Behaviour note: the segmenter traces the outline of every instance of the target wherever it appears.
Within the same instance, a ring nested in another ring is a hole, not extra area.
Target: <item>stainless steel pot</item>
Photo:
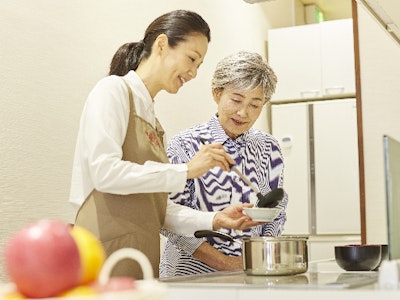
[[[292,275],[306,272],[308,268],[308,256],[307,237],[289,236],[283,236],[279,237],[258,237],[242,238],[243,267],[246,274],[251,275]]]
[[[293,236],[267,237],[250,237],[239,240],[234,239],[229,235],[216,231],[205,230],[201,231],[196,231],[194,235],[199,238],[202,237],[211,236],[234,242],[241,243],[242,245],[243,268],[245,273],[249,275],[292,275],[306,272],[308,268],[308,254],[307,237]]]

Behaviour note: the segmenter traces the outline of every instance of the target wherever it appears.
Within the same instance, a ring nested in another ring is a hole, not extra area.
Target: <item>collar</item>
[[[211,133],[212,142],[215,142],[220,143],[223,145],[229,143],[233,143],[239,145],[243,145],[247,139],[249,135],[249,131],[244,132],[244,133],[234,140],[231,139],[225,132],[220,123],[218,119],[218,114],[214,114],[209,122],[209,126]]]
[[[131,87],[133,95],[139,97],[144,106],[147,111],[151,111],[154,112],[154,102],[141,78],[139,77],[135,71],[131,70],[124,77],[124,79],[128,82]]]

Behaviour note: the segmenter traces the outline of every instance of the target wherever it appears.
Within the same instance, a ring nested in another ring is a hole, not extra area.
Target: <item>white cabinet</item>
[[[337,235],[360,234],[360,214],[357,137],[356,106],[355,99],[340,99],[309,102],[271,105],[272,133],[278,140],[281,146],[285,163],[284,184],[289,196],[289,204],[287,210],[288,218],[284,234]]]
[[[342,93],[347,94],[355,94],[355,69],[354,54],[353,23],[353,19],[342,19],[344,20],[339,20],[324,22],[320,23],[321,29],[321,63],[322,85],[322,96],[329,96],[333,94],[338,94]]]
[[[328,101],[314,102],[313,108],[314,154],[316,214],[316,234],[351,234],[360,233],[360,212],[359,173],[357,131],[356,108],[355,98],[350,100]]]
[[[274,29],[268,30],[268,53],[269,61],[278,78],[278,83],[272,101],[290,100],[306,98],[317,98],[341,94],[355,94],[355,75],[352,19],[343,19],[313,24]]]
[[[321,55],[320,42],[320,28],[319,24],[310,24],[312,25],[297,26],[286,28],[272,29],[268,31],[268,59],[278,78],[278,82],[272,100],[286,100],[304,98],[314,94],[319,95],[322,80],[320,68]]]
[[[284,175],[284,187],[289,196],[289,204],[287,208],[287,221],[285,225],[285,233],[304,234],[306,235],[310,233],[310,218],[309,189],[310,185],[309,150],[308,117],[308,105],[301,103],[296,104],[274,105],[271,106],[272,123],[272,133],[278,140],[281,146],[285,164]]]

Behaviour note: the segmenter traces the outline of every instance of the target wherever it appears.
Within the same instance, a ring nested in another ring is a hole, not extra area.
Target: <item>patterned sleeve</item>
[[[184,139],[178,136],[173,137],[168,144],[167,152],[170,162],[175,164],[180,163],[186,163],[191,160],[191,159],[198,150],[193,148],[194,146],[190,140],[191,139]],[[185,252],[191,256],[196,250],[206,239],[197,239],[199,238],[185,236],[174,233],[164,228],[162,228],[160,232],[169,239],[167,240],[172,243],[177,249]],[[173,201],[178,204],[184,205],[198,210],[198,206],[193,202],[194,186],[194,180],[188,179],[184,191],[181,193],[170,193],[168,201]]]
[[[283,188],[284,186],[284,162],[282,153],[279,145],[275,138],[274,139],[271,135],[268,139],[270,144],[270,156],[269,165],[267,169],[269,173],[268,175],[269,181],[270,189]],[[285,190],[283,201],[276,207],[282,208],[282,211],[279,215],[273,222],[266,224],[262,226],[262,236],[278,236],[282,235],[284,229],[284,225],[287,219],[286,212],[288,201],[288,195]]]

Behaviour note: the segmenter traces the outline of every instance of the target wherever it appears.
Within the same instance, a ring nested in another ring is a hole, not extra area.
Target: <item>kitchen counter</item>
[[[380,289],[378,282],[379,272],[346,272],[339,268],[333,260],[310,262],[306,273],[289,276],[250,276],[241,271],[231,272],[219,272],[189,276],[176,277],[157,281],[138,281],[138,289],[92,296],[62,298],[66,299],[105,300],[114,299],[173,300],[182,299],[199,300],[212,300],[216,299],[243,300],[273,299],[282,300],[304,299],[311,300],[351,300],[366,299],[383,300],[400,299],[400,289]],[[2,295],[14,289],[8,284],[2,284],[0,288],[0,299],[3,299]],[[50,298],[55,300],[61,298]]]
[[[190,297],[190,300],[220,299],[239,300],[250,299],[254,300],[259,299],[265,299],[268,297],[275,297],[280,300],[291,299],[308,299],[306,300],[322,299],[326,300],[333,299],[347,300],[364,299],[369,298],[382,300],[395,299],[400,299],[400,289],[392,290],[388,290],[380,289],[378,285],[379,272],[347,272],[338,267],[334,260],[327,260],[316,262],[310,262],[308,270],[306,273],[289,276],[250,276],[241,271],[235,272],[218,272],[207,274],[203,274],[170,278],[161,280],[168,285],[167,299],[184,299]]]

